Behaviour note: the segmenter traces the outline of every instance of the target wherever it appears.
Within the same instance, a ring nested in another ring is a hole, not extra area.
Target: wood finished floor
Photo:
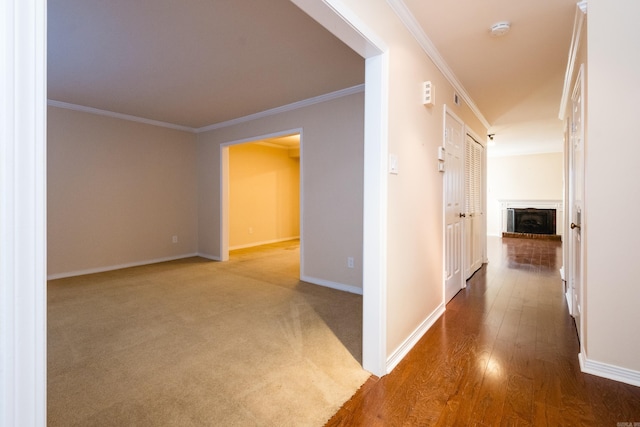
[[[355,395],[332,417],[326,426],[611,426],[640,424],[640,388],[581,373],[577,356],[579,348],[574,322],[568,313],[559,272],[561,256],[561,242],[506,238],[489,238],[489,262],[470,279],[467,286],[447,306],[447,310],[392,373],[382,378],[371,377]]]

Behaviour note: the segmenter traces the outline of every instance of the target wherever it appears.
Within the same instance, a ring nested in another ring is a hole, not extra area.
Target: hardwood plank
[[[581,373],[577,357],[579,349],[574,322],[568,313],[559,272],[561,261],[561,242],[505,238],[491,240],[490,263],[474,274],[466,286],[447,306],[447,310],[392,373],[379,379],[372,377],[334,416],[327,425],[340,426],[615,426],[617,422],[640,422],[640,388]]]

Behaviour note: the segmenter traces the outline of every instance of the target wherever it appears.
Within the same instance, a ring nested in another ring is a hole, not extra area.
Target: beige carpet
[[[298,281],[299,244],[295,241],[233,252],[229,262],[222,263],[196,258],[65,279],[49,281],[48,293],[48,426],[202,426],[319,426],[324,424],[370,375],[360,367],[362,297]]]

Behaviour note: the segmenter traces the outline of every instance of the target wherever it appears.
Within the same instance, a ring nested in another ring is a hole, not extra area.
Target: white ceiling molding
[[[50,106],[72,110],[76,111],[85,112],[98,115],[111,117],[124,120],[136,122],[188,132],[195,133],[196,129],[190,127],[144,118],[100,109],[64,102],[52,100],[48,100],[48,105]]]
[[[435,47],[404,2],[403,0],[386,0],[405,26],[418,42],[427,55],[434,63],[457,92],[464,100],[475,115],[487,129],[491,127],[490,123],[486,119],[456,76]]]
[[[292,0],[290,1],[319,23],[340,40],[365,59],[376,56],[387,50],[385,44],[363,23],[361,19],[340,1],[334,0],[325,0],[321,1],[313,0]]]
[[[567,68],[565,73],[563,89],[558,117],[561,121],[565,119],[565,114],[570,93],[572,89],[571,85],[574,72],[576,58],[579,46],[584,19],[587,9],[587,0],[582,1],[577,3],[572,38],[569,51]]]
[[[253,120],[310,106],[315,104],[358,93],[364,92],[364,84],[361,84],[348,88],[329,93],[315,97],[267,110],[246,116],[195,129],[195,133],[199,133],[214,130],[235,125]]]
[[[194,128],[140,117],[89,107],[53,100],[48,100],[48,105],[55,107],[105,116],[167,128],[194,133],[199,133],[222,128],[258,119],[277,114],[295,110],[319,103],[354,94],[364,92],[364,84],[351,87],[293,103],[267,110],[258,113],[198,128]]]
[[[578,1],[577,5],[580,9],[585,15],[587,12],[587,0],[583,0],[579,2]]]

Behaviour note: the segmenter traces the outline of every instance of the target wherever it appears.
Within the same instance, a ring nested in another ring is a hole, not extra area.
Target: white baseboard
[[[633,370],[608,364],[601,362],[591,360],[585,357],[583,353],[578,354],[581,370],[582,372],[628,384],[635,386],[640,387],[640,372]]]
[[[305,282],[330,288],[351,293],[361,295],[363,294],[363,289],[355,286],[343,284],[326,280],[303,275],[300,279]]]
[[[249,248],[264,245],[283,242],[291,240],[296,240],[300,238],[300,236],[290,236],[292,237],[288,237],[282,238],[269,240],[257,242],[241,245],[237,245],[229,247],[229,251],[233,250]]]
[[[196,256],[214,261],[222,261],[221,257],[209,254],[203,253],[197,253]]]
[[[197,256],[197,253],[191,253],[189,254],[185,254],[174,256],[155,259],[135,262],[116,265],[100,267],[94,268],[61,273],[52,274],[47,276],[47,280],[52,280],[71,277],[104,272],[109,271],[152,264],[163,262],[172,261]]]
[[[441,316],[445,311],[445,306],[443,302],[432,312],[400,346],[388,357],[386,365],[387,373],[390,373],[397,365],[409,352],[417,343],[427,331]]]

